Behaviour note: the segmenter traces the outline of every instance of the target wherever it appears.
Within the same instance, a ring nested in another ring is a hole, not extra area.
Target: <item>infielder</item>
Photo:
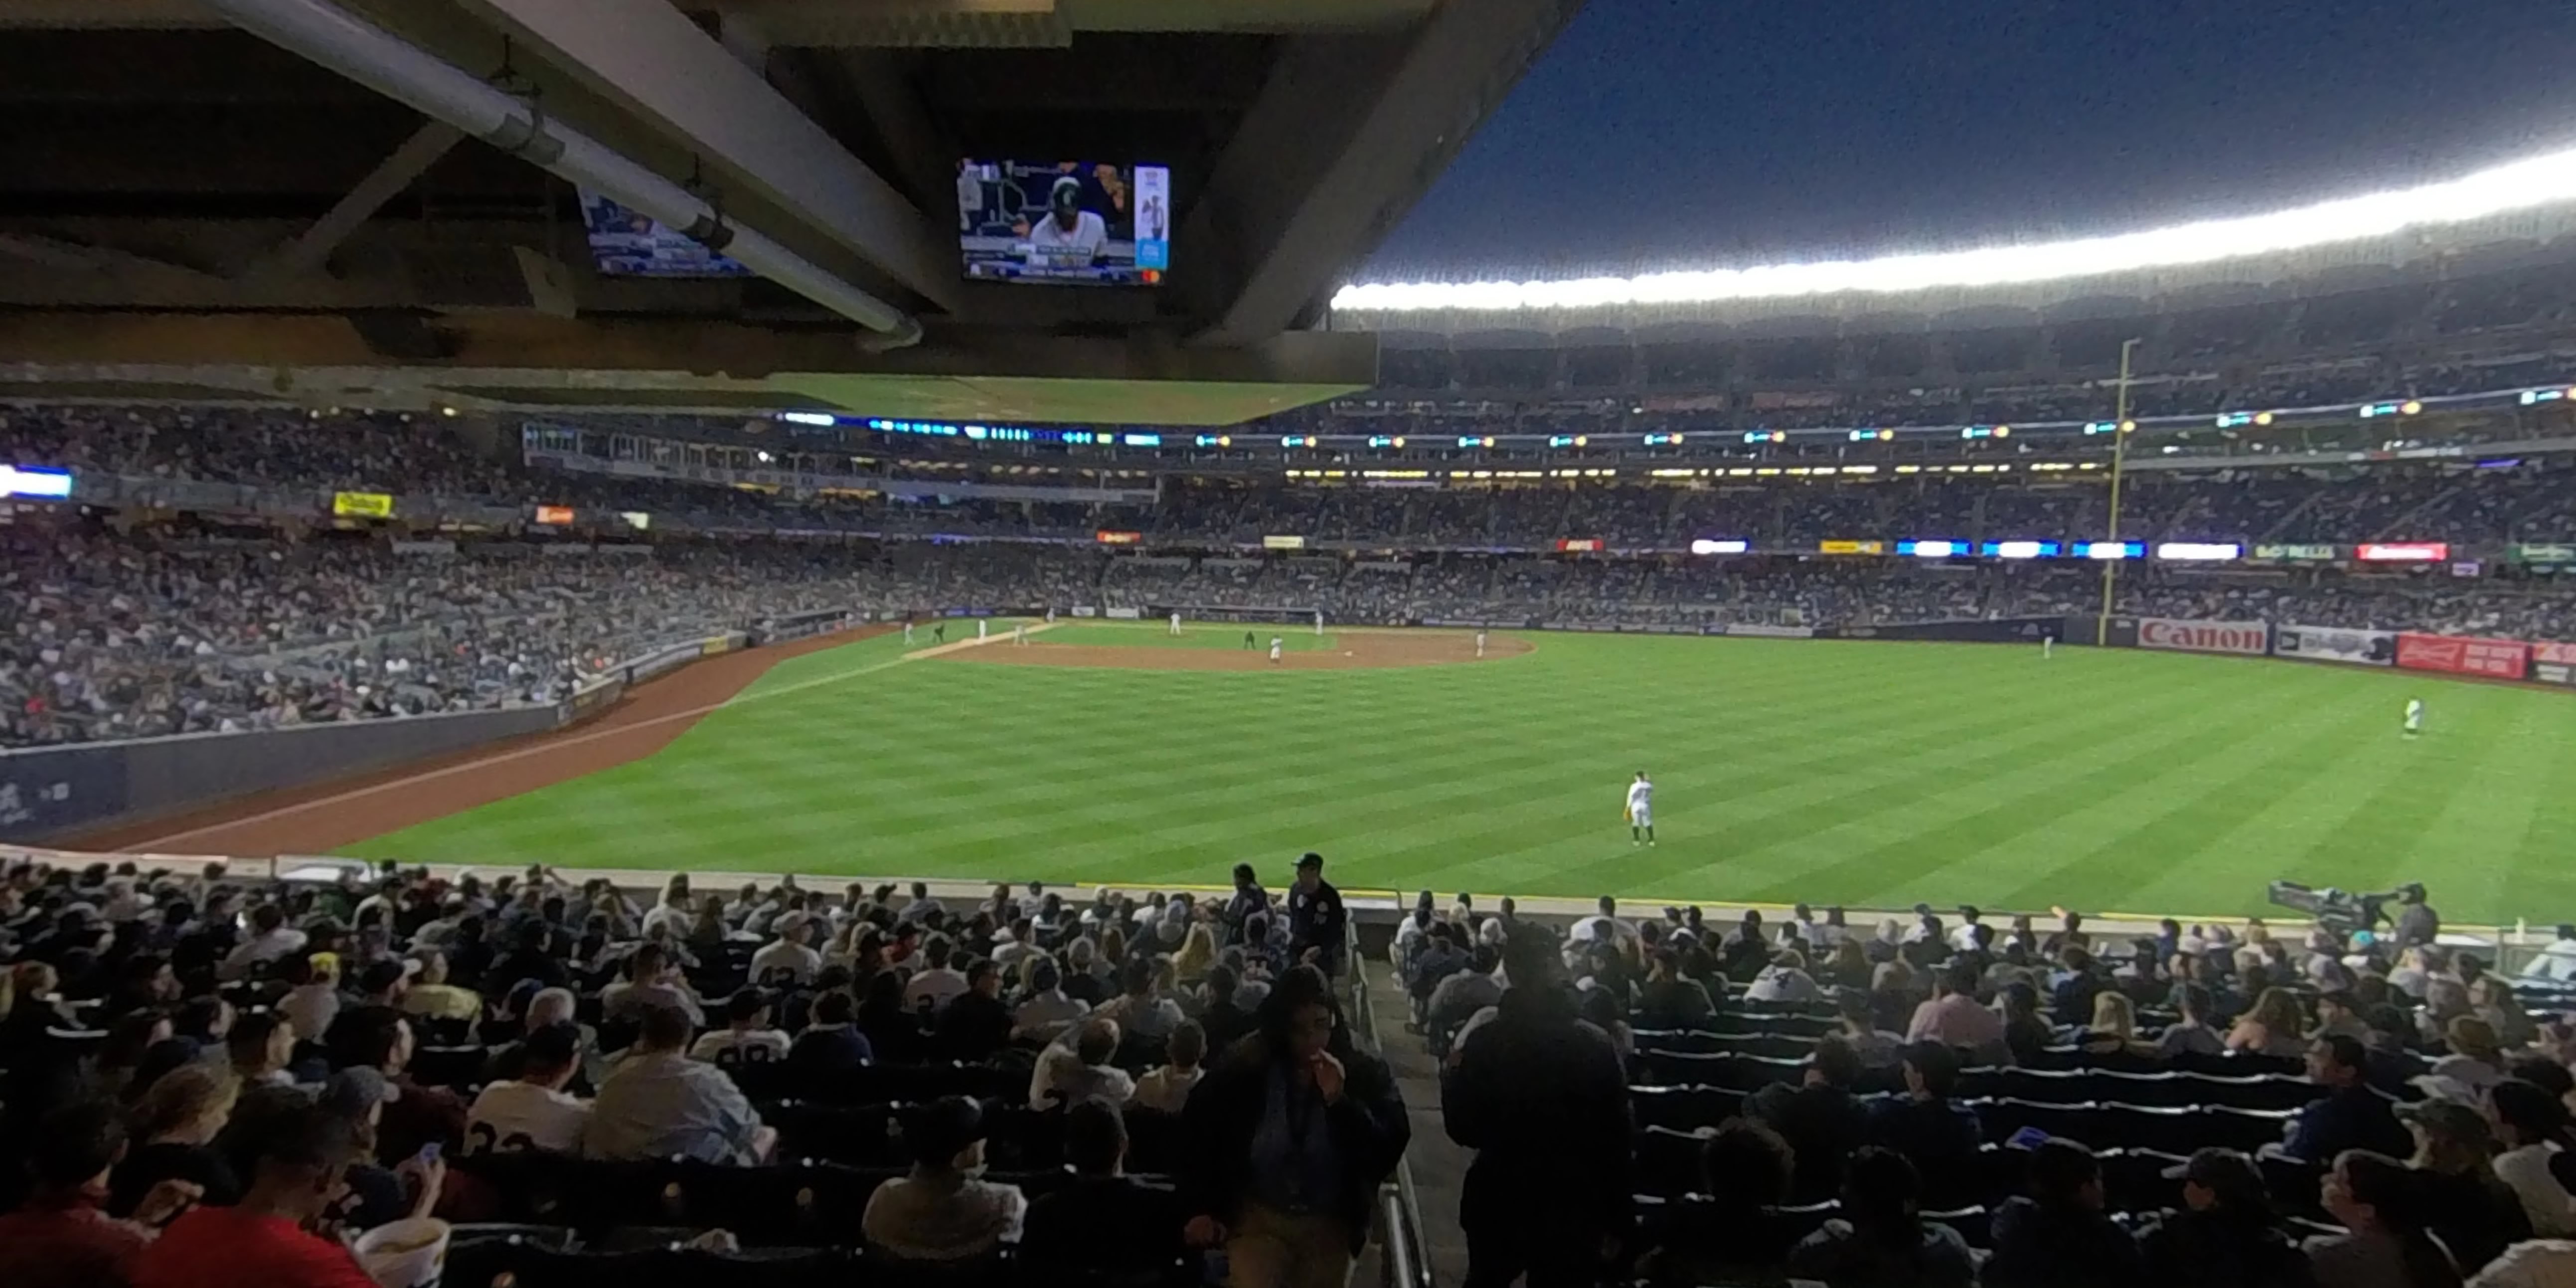
[[[2424,704],[2420,699],[2411,698],[2407,701],[2404,711],[2402,729],[2403,737],[2412,738],[2419,736],[2422,729],[2424,714]]]
[[[1652,813],[1652,783],[1645,771],[1638,771],[1634,781],[1628,786],[1626,795],[1625,816],[1631,827],[1632,845],[1641,844],[1651,847],[1656,843]]]
[[[978,640],[982,641],[988,638],[989,630],[989,619],[978,619]]]
[[[1486,657],[1487,647],[1487,633],[1480,629],[1475,636],[1475,649],[1476,657],[1480,659]]]
[[[1284,639],[1278,636],[1274,636],[1270,639],[1268,656],[1271,663],[1278,664],[1283,661],[1284,647]]]
[[[1181,614],[1175,612],[1170,615],[1169,622],[1169,634],[1175,638],[1183,634],[1181,623]]]
[[[906,620],[903,625],[903,634],[904,642],[907,647],[911,646],[914,642],[915,625],[912,621]]]
[[[1014,625],[1013,636],[1013,642],[1015,646],[1024,646],[1027,627],[1025,622]]]

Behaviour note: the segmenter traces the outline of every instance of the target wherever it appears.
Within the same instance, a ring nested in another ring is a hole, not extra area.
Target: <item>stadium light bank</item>
[[[2257,215],[2201,221],[2132,233],[1955,251],[1556,281],[1346,284],[1333,298],[1335,309],[1377,312],[1563,310],[1638,305],[1701,303],[1853,293],[1901,293],[1935,288],[2001,286],[2203,264],[2390,235],[2408,228],[2459,223],[2576,199],[2576,148],[2509,163],[2443,182],[2340,199]]]

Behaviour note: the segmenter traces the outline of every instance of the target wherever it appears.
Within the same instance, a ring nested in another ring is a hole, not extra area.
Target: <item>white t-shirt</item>
[[[750,965],[750,978],[756,982],[765,980],[773,970],[791,970],[797,983],[810,982],[822,966],[821,955],[809,946],[780,939],[766,946],[753,955]]]
[[[478,1095],[468,1111],[467,1153],[510,1152],[532,1149],[549,1152],[576,1153],[591,1114],[591,1103],[539,1084],[517,1081],[491,1083]]]
[[[1051,212],[1037,220],[1030,228],[1028,258],[1030,266],[1038,268],[1087,268],[1106,246],[1107,230],[1102,215],[1083,210],[1078,215],[1074,229],[1066,230],[1059,227]]]
[[[1131,1104],[1164,1113],[1177,1114],[1182,1112],[1191,1092],[1204,1075],[1204,1068],[1195,1068],[1185,1071],[1167,1065],[1153,1069],[1137,1079]]]
[[[917,1011],[925,998],[930,1000],[934,1010],[943,1009],[950,1001],[967,990],[965,976],[952,968],[924,969],[913,977],[906,987],[904,999],[907,1010]]]
[[[1626,800],[1626,807],[1631,816],[1651,813],[1652,799],[1652,782],[1640,780],[1631,783],[1627,789]]]
[[[691,1048],[690,1058],[718,1063],[723,1053],[740,1048],[745,1063],[773,1062],[785,1058],[791,1042],[784,1032],[776,1030],[758,1030],[742,1031],[726,1028],[711,1031],[699,1037]]]

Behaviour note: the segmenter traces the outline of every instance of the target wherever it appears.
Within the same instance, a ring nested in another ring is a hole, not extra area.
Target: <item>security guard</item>
[[[1345,944],[1347,914],[1339,891],[1322,879],[1323,857],[1310,851],[1298,861],[1295,880],[1288,896],[1288,919],[1291,935],[1290,954],[1292,961],[1312,960],[1328,977],[1338,976]]]

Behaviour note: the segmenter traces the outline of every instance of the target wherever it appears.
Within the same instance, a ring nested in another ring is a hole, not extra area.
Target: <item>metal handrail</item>
[[[1385,1288],[1436,1288],[1436,1281],[1428,1257],[1423,1255],[1424,1229],[1418,1195],[1408,1158],[1399,1158],[1393,1177],[1381,1186],[1379,1197],[1385,1225],[1382,1271]],[[1369,989],[1367,970],[1355,927],[1346,928],[1345,960],[1349,963],[1352,1003],[1357,1031],[1366,1035],[1371,1052],[1383,1060],[1385,1051]]]

